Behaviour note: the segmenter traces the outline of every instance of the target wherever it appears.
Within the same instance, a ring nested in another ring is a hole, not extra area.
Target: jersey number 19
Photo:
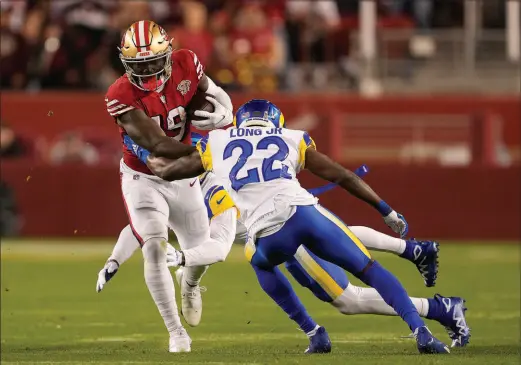
[[[186,114],[184,107],[180,106],[169,110],[168,115],[166,121],[162,115],[154,116],[152,117],[158,124],[163,130],[168,137],[171,137],[178,141],[182,140],[185,134]]]

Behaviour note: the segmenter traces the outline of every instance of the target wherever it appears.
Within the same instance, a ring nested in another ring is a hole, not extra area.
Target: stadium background
[[[320,149],[352,169],[365,162],[372,169],[366,180],[408,219],[411,236],[442,240],[442,268],[463,281],[448,284],[453,292],[482,290],[467,283],[477,276],[504,277],[488,284],[510,295],[501,301],[511,314],[502,320],[519,322],[519,278],[505,277],[519,272],[519,267],[521,159],[520,55],[519,1],[513,0],[342,0],[330,1],[278,0],[266,1],[216,0],[194,1],[158,0],[153,1],[93,0],[1,0],[1,198],[2,270],[2,337],[14,345],[6,350],[8,360],[42,360],[46,350],[24,353],[24,337],[15,337],[26,322],[15,312],[36,297],[52,301],[51,294],[40,291],[49,280],[59,280],[53,292],[71,290],[62,275],[77,266],[83,268],[72,292],[79,300],[65,299],[78,308],[92,300],[95,275],[126,221],[117,171],[121,150],[117,128],[104,109],[104,91],[123,71],[116,52],[122,30],[134,21],[148,17],[165,27],[178,46],[193,49],[206,66],[206,73],[228,90],[236,107],[250,98],[269,98],[283,110],[290,127],[308,130]],[[387,233],[386,228],[374,212],[338,189],[321,196],[321,202],[351,224],[367,225]],[[483,330],[519,343],[519,326]],[[218,264],[221,275],[237,276],[225,267],[248,270],[235,251],[229,264]],[[493,316],[494,305],[481,307],[475,320]],[[120,296],[134,302],[132,285],[119,287]],[[304,174],[303,185],[311,188],[324,182]],[[18,286],[34,293],[18,296],[12,288]],[[86,261],[67,264],[71,252]],[[147,303],[150,317],[157,322],[153,308]],[[139,281],[140,265],[135,263],[135,276]],[[207,321],[216,320],[208,308]],[[142,287],[142,301],[150,300]],[[389,264],[403,274],[401,266]],[[119,302],[114,296],[111,305]]]

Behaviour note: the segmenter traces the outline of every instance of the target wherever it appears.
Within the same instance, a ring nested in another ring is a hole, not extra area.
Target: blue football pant
[[[259,238],[256,243],[255,248],[247,247],[246,252],[257,274],[260,284],[264,288],[261,277],[277,280],[275,275],[260,275],[263,271],[270,272],[278,265],[291,259],[301,244],[319,257],[337,265],[350,272],[367,284],[375,288],[387,304],[392,307],[409,326],[412,331],[424,324],[405,290],[396,278],[376,262],[372,260],[370,254],[360,241],[341,220],[324,208],[319,205],[315,206],[299,206],[294,214],[278,232],[266,237]],[[276,292],[267,292],[277,303]],[[299,300],[294,304],[303,307]],[[339,285],[338,290],[343,291]],[[303,260],[304,266],[307,261]],[[283,308],[288,314],[288,310]]]
[[[367,249],[339,218],[318,204],[317,206],[298,206],[294,214],[278,232],[266,237],[262,237],[257,240],[255,250],[251,257],[250,261],[253,265],[263,268],[268,268],[276,266],[292,259],[301,245],[317,256],[324,260],[337,265],[355,275],[359,274],[373,261]]]

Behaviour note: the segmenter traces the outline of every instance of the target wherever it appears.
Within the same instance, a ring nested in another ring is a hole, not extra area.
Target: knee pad
[[[168,231],[166,225],[160,220],[151,218],[147,220],[142,224],[143,236],[145,244],[149,240],[153,238],[158,238],[167,241],[167,237],[168,237],[167,233]]]
[[[144,259],[146,263],[153,263],[155,264],[164,262],[166,266],[166,240],[159,238],[152,238],[147,241],[144,245],[142,249]]]

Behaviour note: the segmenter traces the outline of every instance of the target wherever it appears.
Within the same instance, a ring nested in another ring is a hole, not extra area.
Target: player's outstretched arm
[[[377,208],[378,205],[382,200],[371,187],[367,184],[354,173],[335,162],[325,155],[311,148],[306,151],[305,168],[314,174],[324,179],[334,183],[340,186],[356,197]]]
[[[205,170],[202,164],[198,150],[194,150],[190,155],[174,160],[167,159],[150,155],[147,160],[147,165],[152,172],[157,176],[165,180],[170,181],[178,180],[198,176],[205,172]]]
[[[354,173],[335,162],[325,155],[317,151],[313,148],[307,148],[305,158],[305,168],[314,174],[322,178],[338,185],[356,197],[371,205],[381,213],[384,218],[385,223],[395,232],[404,237],[408,231],[408,226],[403,216],[397,213],[384,201],[380,198],[372,188]]]
[[[118,124],[122,127],[135,143],[144,148],[158,157],[164,157],[172,159],[176,159],[190,154],[196,150],[193,146],[186,145],[166,136],[164,132],[155,121],[150,118],[141,110],[137,109],[133,109],[119,116],[117,120]]]

